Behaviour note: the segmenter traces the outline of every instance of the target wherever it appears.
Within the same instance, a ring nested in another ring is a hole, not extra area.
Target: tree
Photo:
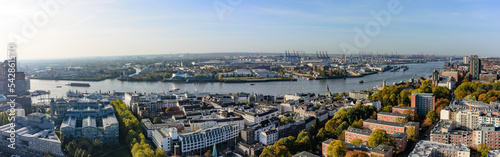
[[[212,152],[211,152],[210,148],[204,155],[206,157],[211,157]]]
[[[439,86],[434,86],[432,90],[432,93],[434,93],[436,99],[445,98],[449,98],[450,96],[450,90],[448,88]]]
[[[477,150],[480,154],[480,157],[487,157],[488,155],[487,151],[490,150],[492,149],[488,147],[487,146],[487,145],[483,143],[484,144],[479,144]]]
[[[375,147],[381,144],[389,146],[394,146],[395,144],[395,138],[388,134],[387,134],[385,130],[377,129],[374,131],[373,131],[368,140],[368,144],[373,147]]]
[[[408,139],[414,141],[416,141],[417,135],[417,131],[414,126],[410,126],[406,131],[405,133],[408,135]]]
[[[279,145],[278,146],[274,145],[270,145],[266,147],[265,147],[260,156],[261,157],[290,157],[291,155],[291,154],[285,146]]]
[[[382,108],[384,109],[381,109],[385,112],[392,112],[392,106],[390,105],[388,105]]]
[[[41,105],[40,108],[41,113],[45,113],[46,111],[44,105]]]
[[[357,151],[357,150],[355,151],[351,151],[347,152],[345,157],[368,157],[370,156],[366,153],[362,151]]]
[[[325,139],[327,136],[328,138],[328,132],[323,128],[321,128],[318,132],[316,136],[317,138],[318,136],[321,140],[321,141]]]
[[[428,112],[426,116],[427,119],[428,117],[431,121],[432,122],[433,122],[437,119],[436,112],[433,110],[432,110]]]
[[[413,121],[419,121],[418,114],[417,115],[416,111],[407,110],[402,113],[405,114],[406,114],[410,116],[410,120]]]
[[[160,117],[156,117],[153,119],[153,123],[156,124],[162,123],[162,121]]]
[[[358,121],[353,123],[351,126],[352,127],[360,129],[362,129],[363,125],[363,119],[359,119]]]
[[[334,141],[330,142],[327,148],[327,156],[330,157],[341,157],[345,156],[348,150],[347,149],[345,145],[342,141],[338,140],[332,140]]]
[[[363,143],[363,141],[361,139],[357,138],[355,140],[354,138],[351,142],[351,144],[359,145]]]
[[[161,148],[157,148],[155,152],[155,157],[165,157],[166,156],[166,152]]]
[[[317,128],[316,130],[316,125],[312,125],[309,130],[309,133],[312,135],[316,135],[318,132]]]

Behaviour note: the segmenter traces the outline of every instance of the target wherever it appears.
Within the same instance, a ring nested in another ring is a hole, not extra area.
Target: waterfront
[[[150,92],[165,92],[173,88],[179,88],[183,91],[192,92],[229,93],[245,92],[250,93],[258,93],[272,95],[280,95],[300,92],[323,93],[328,85],[331,92],[341,92],[358,91],[366,89],[370,89],[378,85],[381,85],[383,80],[386,80],[387,84],[391,84],[394,82],[407,81],[415,74],[416,78],[420,76],[430,75],[434,69],[443,67],[444,62],[429,62],[420,64],[406,64],[410,68],[406,71],[392,72],[388,71],[357,78],[338,79],[318,80],[307,80],[299,79],[295,81],[267,82],[259,82],[254,85],[249,85],[252,83],[222,83],[218,82],[206,83],[183,83],[161,82],[127,82],[114,79],[107,79],[103,81],[92,82],[84,81],[39,80],[31,79],[31,91],[40,90],[50,90],[51,94],[47,95],[33,97],[33,102],[39,102],[38,98],[52,98],[66,96],[67,90],[77,90],[81,92],[86,92],[90,93],[97,92]],[[64,85],[70,82],[84,83],[89,83],[91,87],[73,87]],[[362,79],[364,83],[358,83]],[[56,88],[56,86],[62,86],[62,88]]]

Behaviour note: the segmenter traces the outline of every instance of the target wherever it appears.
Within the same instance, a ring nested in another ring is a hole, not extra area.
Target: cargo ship
[[[90,84],[86,83],[69,83],[66,85],[70,86],[85,87],[90,87]]]

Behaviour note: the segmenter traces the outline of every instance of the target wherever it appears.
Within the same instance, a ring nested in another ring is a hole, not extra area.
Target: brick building
[[[345,141],[346,143],[350,143],[355,139],[360,139],[364,142],[362,144],[368,145],[368,140],[370,136],[372,133],[372,131],[368,130],[364,130],[355,128],[351,128],[345,131]],[[394,134],[389,134],[394,137],[395,137],[396,141],[396,146],[399,150],[403,150],[406,149],[407,143],[407,134],[405,133],[398,133]]]
[[[415,111],[417,110],[413,107],[399,106],[393,106],[392,111],[392,113],[400,113],[402,114],[406,111]]]
[[[344,143],[348,151],[362,151],[366,153],[370,156],[385,157],[392,157],[393,155],[393,147],[389,146],[380,145],[376,147],[372,147],[367,145],[362,144],[360,145],[356,145],[345,142]],[[330,142],[334,140],[333,139],[329,139],[322,142],[322,156],[326,157],[327,155],[327,149]]]
[[[397,113],[385,112],[381,112],[377,113],[377,120],[391,122],[401,123],[405,123],[408,122],[409,118],[409,115],[407,114],[403,114],[396,112]]]

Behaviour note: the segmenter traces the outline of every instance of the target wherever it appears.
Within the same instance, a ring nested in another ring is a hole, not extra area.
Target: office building
[[[276,129],[272,129],[274,130],[263,131],[260,133],[260,137],[259,142],[263,143],[265,145],[271,145],[278,141],[279,137],[278,139],[278,131]]]
[[[119,125],[117,120],[115,116],[113,107],[109,104],[105,105],[100,103],[98,104],[91,103],[89,104],[80,104],[70,105],[66,112],[60,128],[61,132],[68,136],[72,135],[75,139],[79,139],[85,137],[92,141],[95,139],[99,139],[102,144],[118,144],[119,130]]]

